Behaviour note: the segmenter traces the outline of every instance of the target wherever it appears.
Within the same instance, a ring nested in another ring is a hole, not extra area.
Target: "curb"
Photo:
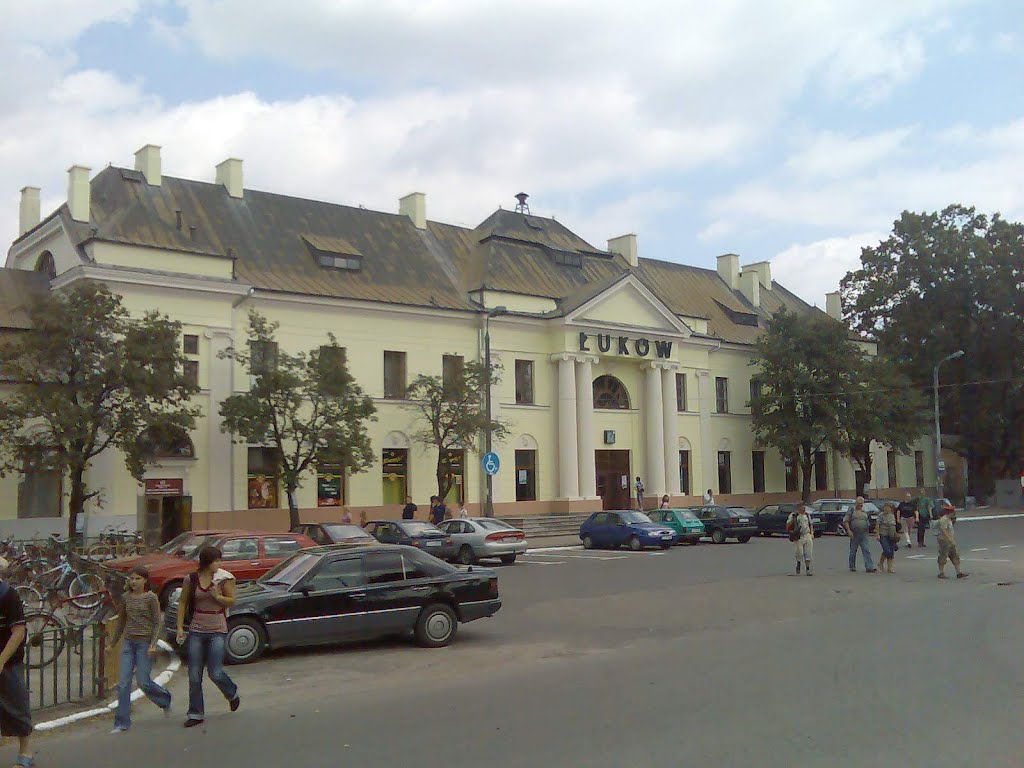
[[[34,725],[34,731],[49,731],[83,720],[107,714],[117,708],[117,703],[116,699],[107,705],[80,712],[53,720]],[[181,661],[170,645],[163,640],[159,640],[158,645],[161,649],[171,655],[171,660],[166,669],[154,678],[154,682],[162,686],[166,686],[181,665]],[[139,689],[135,689],[131,695],[131,701],[135,702],[144,697],[144,693]]]

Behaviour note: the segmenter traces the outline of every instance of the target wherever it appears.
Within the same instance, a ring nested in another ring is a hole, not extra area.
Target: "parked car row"
[[[624,510],[595,512],[581,526],[579,535],[585,549],[627,546],[635,551],[654,546],[666,549],[682,541],[697,544],[701,538],[708,537],[718,545],[731,538],[745,544],[758,530],[755,514],[743,507],[709,505],[700,507],[663,509],[652,511],[649,515],[638,511]]]

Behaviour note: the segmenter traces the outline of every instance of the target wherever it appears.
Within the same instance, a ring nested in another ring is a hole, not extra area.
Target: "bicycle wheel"
[[[46,611],[27,611],[25,615],[26,625],[26,638],[25,645],[26,665],[32,669],[39,669],[54,663],[63,651],[65,646],[66,625],[53,613]]]
[[[43,603],[43,596],[35,587],[28,585],[17,585],[15,590],[22,602],[25,611],[36,610],[41,610]]]
[[[104,544],[94,544],[87,549],[86,554],[87,558],[94,561],[105,560],[110,559],[110,549],[108,545]]]
[[[102,578],[93,573],[76,574],[68,584],[68,594],[70,601],[75,607],[84,609],[95,608],[102,600],[105,590],[105,584]]]

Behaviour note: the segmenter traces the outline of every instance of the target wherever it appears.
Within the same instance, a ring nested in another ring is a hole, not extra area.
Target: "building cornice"
[[[59,289],[83,279],[89,279],[111,283],[143,286],[164,289],[194,291],[232,296],[248,296],[250,286],[233,281],[213,278],[192,276],[148,270],[109,266],[97,264],[84,264],[72,268],[57,276],[51,283],[52,289]]]
[[[59,214],[54,214],[35,228],[26,233],[22,238],[14,242],[8,251],[7,266],[10,267],[13,260],[18,258],[34,248],[57,232],[64,231],[63,223]]]

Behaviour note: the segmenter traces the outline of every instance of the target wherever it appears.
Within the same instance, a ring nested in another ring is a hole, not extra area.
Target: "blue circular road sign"
[[[498,455],[492,451],[488,453],[484,454],[481,460],[482,467],[485,473],[490,476],[496,475],[500,467],[500,461]]]

